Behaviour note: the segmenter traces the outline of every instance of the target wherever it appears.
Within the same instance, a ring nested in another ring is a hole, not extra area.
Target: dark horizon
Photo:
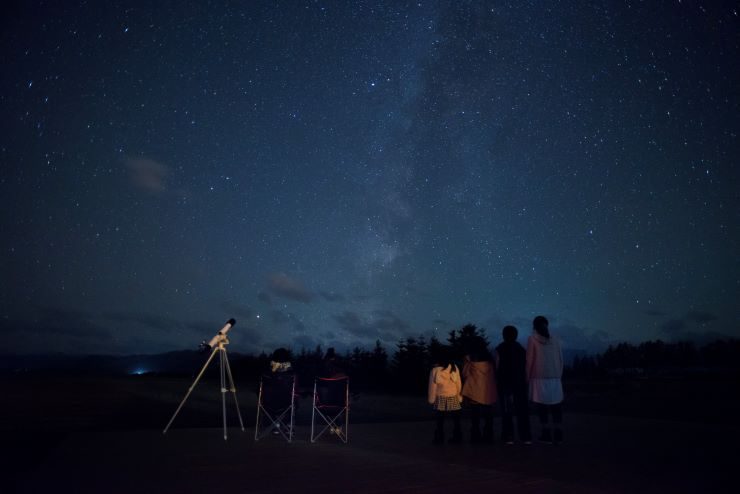
[[[604,370],[631,367],[675,367],[675,369],[696,367],[724,369],[740,356],[740,339],[722,339],[700,343],[687,341],[667,342],[660,340],[650,340],[638,343],[619,342],[599,352],[591,352],[581,349],[563,349],[564,362],[570,372],[589,372],[597,368]],[[26,354],[0,353],[0,371],[9,373],[69,371],[77,373],[93,372],[103,370],[118,375],[167,374],[191,374],[197,371],[212,351],[189,349],[150,354],[77,354],[55,353]],[[360,366],[355,370],[361,373],[367,372],[363,365],[353,361],[359,356],[361,360],[370,357],[378,346],[349,349],[337,353],[340,361]],[[315,364],[322,359],[327,348],[319,346],[315,348],[287,348],[294,360],[307,359]],[[401,345],[409,342],[405,340],[390,348],[380,345],[384,359],[384,367],[391,372],[398,364]],[[229,351],[232,361],[268,362],[271,356],[270,352],[252,353]],[[417,362],[420,375],[426,372],[431,360]],[[424,341],[426,359],[430,358],[429,341]],[[493,351],[499,342],[495,341],[488,347]],[[255,377],[262,372],[254,367]],[[643,361],[638,365],[624,362]],[[664,360],[672,360],[669,365]]]

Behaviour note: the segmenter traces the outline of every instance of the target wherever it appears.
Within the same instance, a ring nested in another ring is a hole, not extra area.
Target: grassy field
[[[27,430],[72,431],[80,429],[159,429],[165,425],[192,383],[192,379],[149,376],[110,377],[50,375],[7,375],[0,378],[4,396],[0,426],[4,430]],[[564,408],[566,413],[582,413],[712,423],[732,423],[740,412],[739,383],[728,380],[630,379],[604,380],[569,380],[564,383],[566,397]],[[360,423],[387,421],[427,420],[432,417],[423,395],[414,396],[364,392],[354,392],[352,399],[352,421]],[[221,424],[221,400],[218,382],[211,379],[199,382],[173,425],[191,427],[213,427]],[[254,423],[256,407],[256,383],[237,383],[237,395],[244,420],[250,424]],[[310,393],[304,393],[298,404],[298,422],[305,422],[310,412]],[[227,415],[236,420],[230,393],[227,397]]]
[[[188,483],[223,470],[222,453],[233,450],[235,455],[228,467],[241,482],[248,482],[244,476],[245,458],[260,454],[259,468],[272,469],[270,461],[289,457],[300,471],[327,467],[313,462],[318,451],[331,461],[344,462],[351,482],[356,474],[371,487],[363,492],[387,492],[379,478],[393,471],[401,487],[392,492],[433,492],[422,478],[442,470],[468,476],[469,484],[509,486],[500,492],[537,492],[549,485],[556,492],[655,492],[670,488],[672,492],[720,492],[739,458],[735,446],[740,440],[740,428],[732,419],[738,412],[737,383],[718,380],[627,379],[606,381],[574,380],[566,381],[565,424],[567,443],[559,448],[537,445],[508,447],[499,443],[484,451],[469,444],[439,449],[431,448],[432,414],[423,397],[360,392],[354,396],[350,418],[354,436],[346,450],[312,449],[306,440],[311,406],[308,396],[299,401],[297,446],[280,450],[279,441],[270,441],[270,447],[255,445],[252,434],[256,409],[255,384],[237,382],[239,403],[247,432],[239,431],[233,400],[226,401],[231,436],[226,447],[219,431],[222,424],[219,384],[211,379],[200,382],[165,437],[160,433],[190,386],[192,379],[149,376],[112,377],[45,375],[16,375],[0,378],[3,393],[1,429],[4,462],[0,462],[6,483],[25,492],[45,492],[56,475],[77,483],[92,468],[113,478],[129,472],[120,485],[114,485],[101,473],[71,492],[97,492],[102,487],[111,492],[125,492],[162,474],[156,466],[164,455],[170,455],[158,492],[187,492]],[[278,492],[295,484],[283,479],[277,487],[264,483],[262,492]],[[395,468],[400,463],[419,470],[409,477]],[[317,485],[325,489],[337,489],[336,478]],[[459,481],[448,477],[445,493]],[[500,422],[497,418],[495,428],[500,433]]]

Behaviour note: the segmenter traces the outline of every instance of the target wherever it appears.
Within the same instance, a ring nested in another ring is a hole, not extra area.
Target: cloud
[[[692,337],[687,337],[692,333],[687,327],[699,325],[703,327],[719,319],[716,315],[705,311],[696,311],[692,310],[681,317],[671,319],[661,324],[660,328],[661,332],[675,338],[696,339]],[[679,336],[683,332],[683,337]]]
[[[686,314],[685,319],[692,322],[700,324],[706,324],[714,321],[718,319],[718,317],[711,313],[703,311],[691,311]]]
[[[293,339],[294,347],[297,348],[313,349],[322,344],[321,342],[314,338],[307,335],[303,334],[298,336]]]
[[[228,316],[233,316],[236,320],[243,319],[250,320],[255,314],[254,310],[248,307],[244,306],[240,304],[229,301],[225,301],[220,304],[222,309],[224,309]]]
[[[281,326],[286,324],[289,320],[289,316],[285,313],[279,310],[272,310],[269,315],[272,323],[277,326]]]
[[[125,161],[130,173],[130,178],[134,186],[140,189],[153,193],[162,193],[165,189],[165,180],[169,172],[168,167],[163,164],[147,158],[132,158]]]
[[[407,332],[410,328],[409,324],[401,319],[391,311],[387,310],[377,310],[372,313],[375,316],[374,327],[381,331],[394,331]]]
[[[0,347],[18,354],[39,352],[39,349],[52,349],[56,352],[75,354],[96,353],[114,353],[118,350],[113,332],[106,326],[98,323],[93,315],[77,311],[46,307],[37,309],[38,317],[30,319],[16,320],[5,318],[0,319]]]
[[[309,303],[313,301],[315,297],[314,293],[304,286],[300,281],[290,277],[283,273],[277,273],[268,276],[268,288],[276,296],[293,300],[305,303]]]
[[[613,339],[606,331],[600,330],[592,331],[586,328],[570,323],[558,324],[556,320],[556,325],[551,322],[550,326],[554,334],[558,336],[561,340],[564,348],[575,350],[600,351],[604,349],[611,343]]]
[[[272,305],[272,299],[268,293],[263,291],[262,291],[256,296],[259,301],[268,305]]]
[[[650,309],[649,309],[644,311],[645,314],[651,316],[659,317],[667,315],[663,312],[658,310]]]
[[[701,344],[721,339],[725,339],[732,338],[728,335],[708,328],[715,321],[719,320],[718,316],[710,312],[693,310],[688,312],[683,316],[670,319],[660,325],[661,333],[670,341],[692,341]]]
[[[665,334],[670,334],[672,335],[684,330],[687,324],[685,319],[671,319],[660,325],[660,330]]]
[[[157,315],[128,312],[110,312],[103,314],[105,318],[110,321],[127,324],[136,324],[150,328],[165,331],[184,326],[182,323],[171,318],[161,316]]]
[[[148,314],[120,312],[104,313],[102,317],[106,322],[108,326],[123,328],[121,332],[125,331],[128,344],[143,348],[161,347],[161,350],[171,350],[175,348],[195,348],[199,342],[211,338],[224,325],[226,315],[223,320],[207,321],[185,322],[163,316]],[[249,325],[253,320],[246,316],[251,313],[250,309],[243,308],[239,314],[233,314],[243,318],[241,324],[237,316],[237,324],[234,329],[229,332],[229,339],[240,348],[246,345],[255,348],[255,344],[259,343],[262,338],[259,330]]]
[[[273,326],[273,329],[291,331],[294,333],[303,333],[307,330],[305,323],[296,314],[289,312],[284,312],[280,310],[272,310],[269,314],[270,320]]]
[[[342,302],[346,300],[346,296],[332,292],[331,292],[322,291],[318,294],[326,300],[330,302]]]
[[[369,325],[355,312],[350,311],[346,311],[341,314],[334,316],[335,321],[338,323],[341,329],[354,335],[364,335],[372,331]]]
[[[125,333],[129,344],[134,344],[142,348],[162,347],[162,350],[183,347],[193,347],[199,342],[214,335],[222,326],[225,321],[207,321],[185,322],[168,317],[152,314],[129,312],[108,312],[101,316],[108,326],[119,328],[120,333]]]
[[[262,335],[258,329],[247,326],[243,326],[229,332],[229,338],[234,343],[236,343],[239,348],[246,346],[253,349],[257,349],[262,340]]]
[[[335,315],[334,318],[342,330],[354,336],[365,339],[379,339],[387,341],[394,341],[398,339],[400,335],[406,333],[410,329],[410,325],[390,311],[380,310],[373,312],[370,318],[366,319],[362,317],[357,313],[352,311],[345,311],[339,315]]]

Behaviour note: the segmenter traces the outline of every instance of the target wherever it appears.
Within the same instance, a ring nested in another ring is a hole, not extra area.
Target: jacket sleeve
[[[437,387],[435,381],[436,368],[433,368],[430,372],[429,376],[428,391],[428,403],[433,405],[436,400],[437,394]]]
[[[563,370],[564,366],[563,359],[562,347],[559,340],[558,341],[558,352],[557,356],[558,360],[558,377],[562,379]]]
[[[526,359],[526,378],[528,382],[531,379],[535,362],[535,344],[533,338],[530,337],[527,342]]]
[[[458,378],[455,382],[456,389],[457,391],[457,395],[459,400],[462,401],[462,385],[459,372],[456,368],[456,370],[458,374]]]

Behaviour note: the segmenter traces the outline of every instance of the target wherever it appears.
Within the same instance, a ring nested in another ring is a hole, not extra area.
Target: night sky
[[[269,351],[277,347],[371,347],[378,338],[390,351],[402,336],[439,335],[470,322],[484,328],[495,343],[504,324],[516,324],[525,340],[535,315],[545,314],[566,348],[596,351],[615,341],[740,338],[739,186],[740,19],[733,3],[688,1],[512,2],[382,2],[348,1],[214,2],[4,2],[0,38],[0,345],[5,352],[148,353],[194,348],[234,316],[231,351]]]

